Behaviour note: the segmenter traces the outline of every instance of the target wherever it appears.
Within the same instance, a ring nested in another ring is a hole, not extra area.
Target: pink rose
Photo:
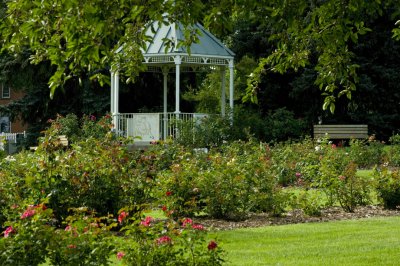
[[[151,218],[153,217],[147,216],[144,220],[139,223],[142,225],[148,227],[152,224],[150,223],[155,219]]]
[[[9,228],[8,226],[4,232],[4,237],[7,238],[10,234],[14,232],[14,230],[12,226],[9,226]]]
[[[193,229],[202,231],[203,229],[204,231],[204,226],[200,224],[194,224],[192,227]]]
[[[120,252],[117,253],[117,259],[120,260],[125,256],[125,253],[120,251]]]
[[[35,210],[34,210],[29,207],[28,208],[28,209],[24,211],[24,212],[21,216],[20,218],[23,219],[33,216],[35,214]]]
[[[172,240],[171,239],[169,236],[163,236],[159,238],[156,241],[158,245],[165,244],[170,244]]]
[[[182,222],[182,226],[185,227],[188,225],[192,225],[193,224],[193,220],[189,218],[185,218]]]

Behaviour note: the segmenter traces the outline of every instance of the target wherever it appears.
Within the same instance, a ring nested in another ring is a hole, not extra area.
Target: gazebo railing
[[[114,116],[114,123],[115,131],[118,136],[129,137],[140,137],[142,141],[148,141],[165,139],[170,138],[176,138],[179,133],[178,127],[180,123],[199,121],[207,115],[198,113],[157,113],[121,113]]]
[[[17,143],[17,140],[21,135],[24,139],[26,136],[25,130],[24,132],[18,133],[7,133],[1,132],[0,135],[0,140],[6,140],[12,143]]]

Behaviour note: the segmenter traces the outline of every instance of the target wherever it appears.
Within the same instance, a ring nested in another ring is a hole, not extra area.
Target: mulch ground
[[[299,210],[293,210],[280,217],[274,217],[266,213],[258,214],[251,214],[246,220],[240,221],[229,221],[216,219],[202,218],[196,218],[196,223],[200,223],[209,228],[213,228],[213,230],[228,230],[240,228],[256,227],[281,225],[301,223],[326,222],[331,221],[357,219],[375,217],[396,216],[400,216],[400,210],[386,210],[379,206],[363,206],[357,208],[355,211],[351,213],[343,211],[341,207],[332,207],[322,210],[321,216],[315,217],[304,215],[303,211]]]

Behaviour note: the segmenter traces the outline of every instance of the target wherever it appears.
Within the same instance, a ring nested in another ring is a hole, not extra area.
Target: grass
[[[226,252],[227,265],[328,265],[397,265],[400,260],[400,254],[399,250],[400,244],[400,217],[392,217],[388,218],[377,218],[323,223],[301,224],[233,230],[229,231],[222,231],[216,233]]]
[[[373,171],[375,170],[369,169],[359,169],[361,170],[357,170],[357,176],[358,176],[371,179],[372,177],[373,179]]]

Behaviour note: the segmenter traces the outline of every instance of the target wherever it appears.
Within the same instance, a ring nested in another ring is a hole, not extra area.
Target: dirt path
[[[339,207],[331,207],[323,210],[321,216],[317,217],[305,216],[301,210],[290,211],[281,217],[272,217],[267,214],[253,214],[247,219],[243,221],[228,221],[215,219],[201,218],[196,218],[196,222],[200,223],[209,228],[213,228],[215,230],[227,230],[240,228],[265,226],[280,225],[300,223],[321,222],[325,222],[339,220],[345,220],[375,217],[394,216],[400,216],[400,210],[386,210],[378,206],[362,206],[364,207],[359,207],[352,213],[345,212]]]

